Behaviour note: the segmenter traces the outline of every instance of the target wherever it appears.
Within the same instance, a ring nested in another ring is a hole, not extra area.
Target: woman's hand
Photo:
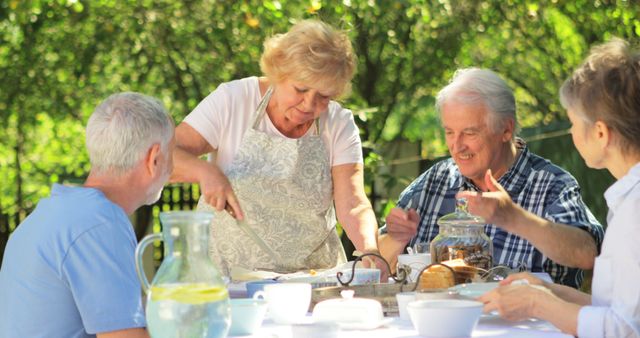
[[[497,288],[479,297],[478,300],[485,304],[483,310],[486,314],[495,310],[503,318],[510,321],[520,321],[535,316],[536,304],[541,301],[546,301],[552,298],[556,298],[550,291],[540,286],[528,285],[505,285]]]
[[[529,273],[530,272],[522,272],[518,273],[512,274],[508,276],[504,280],[500,281],[500,285],[508,285],[512,284],[514,281],[522,280],[526,280],[528,284],[533,285],[537,285],[541,286],[548,287],[547,283]]]
[[[199,174],[199,180],[201,192],[205,201],[218,211],[221,211],[225,209],[235,218],[239,220],[243,220],[244,216],[239,204],[238,200],[227,177],[217,165],[209,163]]]
[[[172,174],[172,182],[194,182],[200,184],[201,194],[206,202],[219,211],[226,209],[234,217],[239,220],[243,220],[244,216],[231,185],[228,179],[221,169],[214,163],[207,162],[199,158],[199,156],[216,151],[195,129],[188,124],[183,122],[175,129],[176,141],[176,147],[174,150],[174,166]]]
[[[510,321],[519,321],[531,318],[536,318],[548,321],[561,330],[572,335],[577,335],[577,321],[581,305],[565,301],[554,294],[548,289],[539,285],[511,285],[501,286],[479,297],[478,300],[484,303],[484,313],[495,311],[503,318]],[[535,282],[532,277],[525,280],[531,280]]]

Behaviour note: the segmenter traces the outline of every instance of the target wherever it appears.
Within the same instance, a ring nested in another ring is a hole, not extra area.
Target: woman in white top
[[[351,112],[333,100],[347,93],[356,68],[356,58],[347,35],[319,21],[306,20],[297,23],[285,34],[278,34],[266,40],[260,64],[264,77],[250,77],[222,84],[195,108],[176,129],[177,144],[173,181],[199,182],[202,194],[199,208],[217,212],[211,227],[211,256],[227,275],[233,267],[271,270],[286,272],[308,269],[330,268],[345,261],[345,254],[335,229],[336,216],[357,249],[362,252],[377,252],[377,220],[364,191],[361,139]],[[244,231],[237,222],[242,222],[253,230],[277,255],[271,255]],[[208,162],[198,158],[202,154],[209,154]]]
[[[560,97],[572,124],[571,133],[575,145],[588,166],[594,168],[606,168],[617,180],[604,194],[609,208],[608,223],[600,255],[596,258],[592,286],[592,295],[564,286],[541,281],[527,274],[517,274],[510,276],[502,282],[502,286],[479,298],[485,303],[485,311],[498,311],[501,316],[510,320],[521,320],[532,316],[549,321],[565,332],[582,337],[640,337],[640,252],[637,248],[640,233],[640,52],[631,50],[627,43],[616,38],[610,42],[594,48],[585,62],[564,84],[560,90]],[[525,278],[529,285],[517,285],[511,282]]]

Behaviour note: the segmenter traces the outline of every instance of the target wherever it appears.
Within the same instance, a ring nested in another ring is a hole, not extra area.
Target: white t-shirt
[[[243,138],[245,131],[253,126],[256,116],[256,110],[262,98],[257,77],[250,77],[221,84],[203,100],[197,106],[183,121],[188,124],[196,130],[217,152],[215,156],[217,165],[224,171],[230,166]],[[363,162],[362,148],[358,130],[351,111],[343,108],[337,102],[331,101],[328,107],[328,111],[320,115],[319,122],[321,137],[328,150],[331,167],[343,164]],[[275,128],[267,113],[257,125],[258,130],[272,136],[288,138]],[[304,137],[315,134],[316,129],[313,124]]]

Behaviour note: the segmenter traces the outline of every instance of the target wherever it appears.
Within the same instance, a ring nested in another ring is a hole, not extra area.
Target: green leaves
[[[379,170],[393,160],[396,142],[412,145],[420,158],[432,158],[446,154],[437,115],[433,107],[435,95],[457,68],[473,66],[493,68],[515,88],[521,124],[525,127],[550,124],[566,119],[557,101],[557,89],[561,82],[582,59],[590,46],[613,36],[636,40],[640,31],[639,7],[631,1],[608,2],[587,0],[544,3],[520,0],[427,1],[421,0],[389,1],[255,1],[95,0],[11,0],[0,3],[0,135],[0,176],[4,183],[0,188],[0,212],[13,212],[27,208],[48,192],[50,183],[56,181],[82,181],[89,167],[84,147],[84,124],[95,106],[110,93],[126,90],[138,91],[161,98],[178,122],[220,83],[245,76],[260,75],[259,60],[264,39],[272,34],[285,32],[295,20],[317,18],[348,31],[360,59],[352,95],[342,103],[353,109],[369,154],[366,164],[369,189],[373,194],[373,180],[377,178],[387,182],[385,188],[397,183],[398,178]]]

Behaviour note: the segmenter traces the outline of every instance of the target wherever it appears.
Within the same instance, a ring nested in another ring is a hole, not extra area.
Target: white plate
[[[498,287],[499,283],[497,282],[488,282],[484,283],[472,283],[460,284],[450,288],[456,291],[462,296],[464,296],[472,298],[476,298]]]
[[[373,322],[357,323],[358,322],[350,323],[343,323],[337,322],[341,329],[346,330],[371,330],[376,329],[382,326],[390,324],[395,318],[387,317],[377,322]]]

